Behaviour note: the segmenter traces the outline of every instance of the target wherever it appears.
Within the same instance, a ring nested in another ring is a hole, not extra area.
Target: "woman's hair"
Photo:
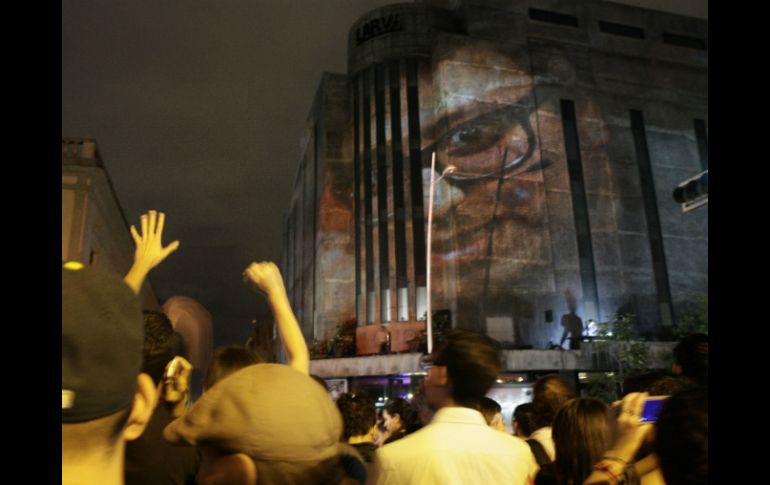
[[[376,409],[374,404],[367,396],[360,394],[356,394],[344,393],[337,399],[336,404],[342,416],[344,425],[343,436],[343,441],[347,441],[352,436],[366,435],[375,423],[376,419]]]
[[[244,347],[236,346],[229,346],[218,349],[215,353],[206,371],[204,382],[204,390],[208,389],[221,380],[231,374],[245,367],[255,364],[265,363],[256,353]]]
[[[384,407],[388,414],[392,417],[398,414],[401,421],[401,425],[407,433],[412,433],[422,426],[417,413],[413,410],[411,405],[405,400],[400,398],[396,398],[388,401]]]
[[[552,425],[552,434],[556,455],[554,466],[558,485],[579,485],[591,474],[594,464],[600,461],[604,453],[611,444],[610,428],[608,420],[606,405],[600,401],[592,398],[577,398],[569,401],[557,412]]]

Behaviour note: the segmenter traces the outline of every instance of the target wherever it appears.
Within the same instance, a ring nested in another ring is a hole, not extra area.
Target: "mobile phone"
[[[650,396],[645,400],[642,411],[640,422],[656,422],[665,401],[669,396]]]

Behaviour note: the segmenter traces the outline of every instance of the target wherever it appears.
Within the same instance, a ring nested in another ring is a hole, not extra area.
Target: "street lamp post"
[[[431,354],[433,346],[432,323],[431,295],[431,268],[432,264],[431,260],[432,248],[432,219],[435,184],[445,176],[455,171],[456,167],[452,165],[447,166],[438,178],[435,177],[435,152],[432,152],[431,175],[429,190],[429,205],[428,210],[427,233],[426,256],[426,298],[427,318],[426,322],[427,338],[427,353]]]

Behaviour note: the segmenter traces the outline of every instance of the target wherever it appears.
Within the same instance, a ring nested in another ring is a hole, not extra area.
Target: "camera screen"
[[[649,399],[645,401],[640,422],[654,422],[656,421],[666,399]]]

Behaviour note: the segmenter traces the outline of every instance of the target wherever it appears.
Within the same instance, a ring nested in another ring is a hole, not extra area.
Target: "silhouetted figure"
[[[575,350],[580,349],[580,337],[582,337],[583,325],[582,319],[575,313],[575,308],[571,307],[569,313],[563,315],[561,319],[561,324],[564,329],[559,346],[563,348],[564,341],[570,336],[569,350]]]
[[[570,340],[569,349],[574,350],[580,349],[580,343],[583,332],[583,324],[582,320],[576,313],[577,302],[575,297],[571,291],[567,290],[565,294],[566,301],[569,311],[569,313],[563,315],[561,319],[561,324],[563,331],[559,345],[562,349],[565,342],[569,335]]]

